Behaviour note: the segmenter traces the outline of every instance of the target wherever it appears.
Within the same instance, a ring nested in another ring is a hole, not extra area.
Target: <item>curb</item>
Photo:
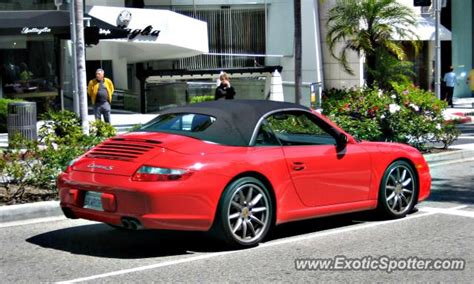
[[[63,215],[62,211],[59,205],[59,201],[41,201],[43,202],[38,202],[26,204],[10,205],[0,206],[0,223],[12,222],[17,221],[21,221],[29,219],[43,218],[48,217],[54,217]]]
[[[63,215],[63,214],[58,201],[44,201],[40,202],[26,204],[0,206],[0,223],[5,223],[19,221],[23,221],[31,219],[37,219],[51,217],[58,217]],[[474,159],[474,150],[455,150],[455,151],[433,154],[428,154],[424,155],[425,160],[430,166],[446,162],[460,162],[467,159]]]
[[[429,154],[425,154],[424,157],[427,163],[429,164],[433,164],[445,162],[449,161],[452,162],[458,161],[462,161],[466,159],[470,159],[474,158],[474,151],[472,150],[454,150],[452,151],[443,153]]]

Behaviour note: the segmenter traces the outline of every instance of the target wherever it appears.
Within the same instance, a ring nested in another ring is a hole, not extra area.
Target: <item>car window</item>
[[[266,122],[271,130],[276,136],[282,145],[286,146],[303,145],[336,145],[336,138],[323,128],[328,126],[327,125],[312,115],[305,112],[296,111],[292,112],[279,112],[267,117]]]
[[[280,142],[278,140],[266,122],[264,122],[261,126],[257,134],[256,140],[255,141],[255,145],[258,146],[281,146]]]
[[[167,114],[161,115],[156,119],[152,121],[138,130],[143,131],[161,131],[184,132],[199,132],[203,131],[213,124],[216,120],[214,117],[206,115],[198,114],[185,114],[176,113],[172,114]]]

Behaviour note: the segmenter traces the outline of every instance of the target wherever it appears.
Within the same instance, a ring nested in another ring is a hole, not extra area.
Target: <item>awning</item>
[[[113,39],[126,38],[130,35],[126,30],[110,24],[90,15],[87,15],[83,18],[90,19],[89,26],[86,26],[84,30],[86,44],[98,44],[99,40],[108,39]]]
[[[52,34],[59,35],[57,34],[70,35],[70,25],[69,12],[65,11],[51,11],[40,10],[36,11],[0,11],[0,35],[26,35],[30,36]]]
[[[413,30],[415,34],[418,38],[414,37],[406,38],[401,38],[397,36],[393,36],[393,40],[412,40],[431,41],[435,41],[436,26],[436,22],[432,17],[428,16],[417,16],[416,21],[417,23]],[[451,32],[447,28],[440,24],[440,40],[445,41],[450,41],[452,37]]]
[[[173,59],[193,56],[208,52],[208,46],[207,23],[202,21],[167,10],[126,8],[118,7],[93,6],[89,12],[89,15],[109,24],[123,28],[128,31],[128,37],[124,39],[119,39],[101,40],[98,45],[88,49],[87,60],[101,60],[105,56],[119,57],[130,63],[142,62],[151,60],[166,59]]]

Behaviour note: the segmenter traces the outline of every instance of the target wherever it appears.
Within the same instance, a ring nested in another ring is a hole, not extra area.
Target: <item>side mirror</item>
[[[346,146],[348,142],[348,138],[346,134],[342,133],[340,133],[337,140],[338,147],[342,147],[342,148]]]

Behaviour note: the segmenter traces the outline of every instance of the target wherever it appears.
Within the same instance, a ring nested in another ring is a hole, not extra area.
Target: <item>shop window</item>
[[[39,112],[45,111],[59,102],[58,93],[58,80],[56,46],[54,39],[50,36],[30,38],[17,36],[3,37],[0,37],[0,58],[2,59],[1,72],[1,82],[2,92],[4,97],[27,99],[38,103]]]
[[[33,1],[17,0],[3,0],[1,1],[0,2],[0,10],[56,10],[55,1],[53,0],[37,0]]]

